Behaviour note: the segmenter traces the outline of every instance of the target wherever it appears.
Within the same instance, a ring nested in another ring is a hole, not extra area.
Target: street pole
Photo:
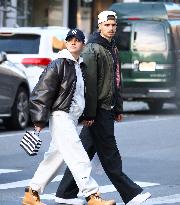
[[[3,8],[4,6],[3,11],[3,21],[2,24],[3,22],[3,27],[6,27],[7,23],[7,0],[4,0],[4,3]]]
[[[27,26],[28,24],[28,0],[24,0],[24,26]]]
[[[72,29],[76,27],[77,25],[77,5],[78,1],[76,0],[70,0],[69,3],[69,10],[68,21],[68,25],[70,29]]]
[[[69,0],[63,0],[63,25],[64,27],[68,27],[68,23],[69,19],[68,16],[69,18]]]

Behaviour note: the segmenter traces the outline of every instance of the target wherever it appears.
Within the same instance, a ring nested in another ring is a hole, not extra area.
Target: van
[[[116,3],[112,4],[109,10],[115,11],[117,15],[117,22],[118,24],[115,38],[119,52],[121,61],[122,78],[123,86],[123,98],[128,101],[142,101],[146,102],[152,111],[156,111],[160,110],[165,102],[175,102],[179,107],[180,91],[180,6],[174,3],[138,2],[140,3]]]

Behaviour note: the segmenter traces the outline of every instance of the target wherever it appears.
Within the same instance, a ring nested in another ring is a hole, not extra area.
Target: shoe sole
[[[22,203],[22,205],[30,205],[32,204],[26,203]],[[44,205],[46,205],[45,203]]]
[[[144,202],[151,197],[151,194],[148,192],[147,192],[143,199],[142,200],[141,202],[140,200],[140,204]]]
[[[85,201],[78,199],[81,201],[77,202],[76,200],[72,199],[65,199],[56,197],[55,200],[55,202],[61,204],[76,205],[85,205],[86,204]]]
[[[151,197],[151,194],[148,192],[144,193],[146,194],[142,194],[144,195],[140,197],[142,198],[137,200],[138,199],[134,199],[126,204],[127,205],[140,205],[141,204]]]

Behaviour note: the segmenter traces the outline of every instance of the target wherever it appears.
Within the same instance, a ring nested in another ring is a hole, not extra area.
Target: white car
[[[58,56],[57,52],[65,47],[64,42],[65,37],[69,30],[67,27],[62,27],[56,26],[54,27],[28,27],[12,28],[4,27],[0,29],[0,51],[3,51],[7,53],[7,59],[15,63],[22,63],[22,66],[27,76],[29,83],[31,92],[38,81],[39,77],[43,70],[45,66],[47,66],[54,58],[55,60]]]

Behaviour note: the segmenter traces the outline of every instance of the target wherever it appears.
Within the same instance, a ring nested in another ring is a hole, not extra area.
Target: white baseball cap
[[[98,16],[98,24],[99,24],[108,20],[109,20],[108,17],[110,16],[114,16],[115,20],[117,19],[117,16],[115,12],[111,11],[107,11],[109,10],[105,11],[102,11]]]

